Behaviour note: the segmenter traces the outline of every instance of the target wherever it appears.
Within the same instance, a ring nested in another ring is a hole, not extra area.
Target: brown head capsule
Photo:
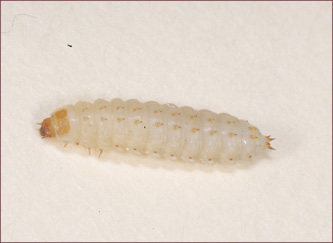
[[[66,109],[61,109],[52,114],[50,118],[48,118],[44,119],[42,123],[38,123],[40,126],[41,124],[40,133],[42,137],[43,138],[50,137],[63,136],[67,135],[69,133],[70,129],[70,123],[68,117],[68,113]]]
[[[55,136],[55,131],[53,126],[51,122],[51,118],[48,118],[44,119],[42,123],[39,123],[40,126],[41,124],[40,132],[40,136],[41,134],[42,138],[51,137],[55,137],[56,135]]]

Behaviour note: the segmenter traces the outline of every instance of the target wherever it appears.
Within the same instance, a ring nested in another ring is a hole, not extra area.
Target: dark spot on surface
[[[68,44],[67,45],[67,46],[72,48],[72,45]]]

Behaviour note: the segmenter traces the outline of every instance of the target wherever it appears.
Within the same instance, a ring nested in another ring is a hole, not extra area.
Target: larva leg
[[[100,149],[99,156],[98,157],[100,158],[103,152],[103,149]]]

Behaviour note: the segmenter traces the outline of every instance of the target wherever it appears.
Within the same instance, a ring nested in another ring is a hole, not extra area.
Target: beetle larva
[[[42,137],[55,137],[66,144],[79,144],[89,149],[96,148],[100,150],[100,156],[103,151],[112,149],[140,154],[149,154],[154,156],[191,161],[201,161],[206,162],[235,160],[253,157],[268,149],[273,149],[269,144],[273,139],[268,136],[263,136],[257,128],[246,121],[238,119],[226,113],[217,114],[207,110],[197,111],[189,107],[178,107],[172,104],[161,105],[153,101],[142,103],[134,99],[126,101],[119,99],[114,99],[110,102],[99,99],[92,104],[87,102],[79,102],[75,105],[67,105],[52,113],[51,117],[46,119],[41,123],[40,133]]]

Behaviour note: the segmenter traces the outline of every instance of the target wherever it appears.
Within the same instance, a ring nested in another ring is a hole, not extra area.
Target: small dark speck
[[[67,45],[67,46],[72,48],[72,45],[68,44]]]
[[[99,211],[98,211],[99,213],[101,212]]]
[[[143,127],[146,128],[146,126]]]

